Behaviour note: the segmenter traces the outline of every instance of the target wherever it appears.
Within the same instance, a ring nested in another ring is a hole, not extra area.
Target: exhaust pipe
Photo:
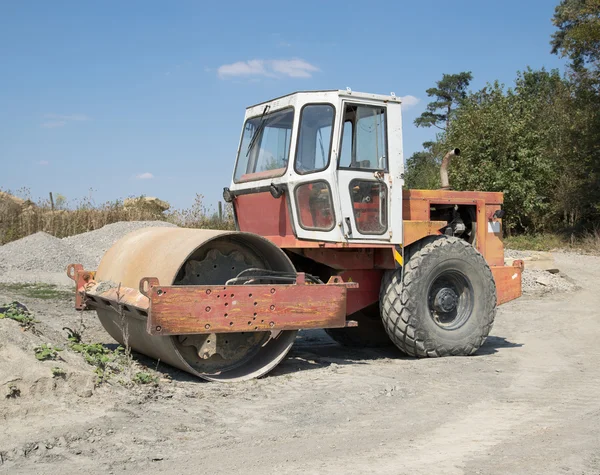
[[[451,189],[449,182],[448,173],[448,169],[452,156],[460,156],[460,149],[456,148],[451,150],[443,157],[441,166],[440,170],[441,184],[441,189],[447,189],[445,190]]]

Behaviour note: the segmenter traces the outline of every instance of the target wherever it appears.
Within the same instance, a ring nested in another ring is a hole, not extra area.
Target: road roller
[[[108,250],[96,271],[73,263],[66,270],[77,286],[76,309],[94,309],[107,332],[116,340],[138,352],[209,381],[231,382],[264,376],[287,355],[299,330],[323,328],[333,340],[347,347],[379,347],[390,345],[413,357],[471,356],[482,346],[493,325],[497,306],[521,296],[522,260],[505,266],[502,237],[503,193],[453,190],[448,181],[449,162],[460,159],[460,149],[449,151],[441,166],[442,190],[404,189],[401,97],[361,93],[349,89],[294,93],[247,108],[231,182],[223,191],[223,199],[232,205],[236,231],[227,231],[162,227],[140,229],[125,236]]]

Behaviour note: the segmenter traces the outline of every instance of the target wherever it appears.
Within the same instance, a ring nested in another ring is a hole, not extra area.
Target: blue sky
[[[100,1],[0,1],[0,189],[29,188],[34,197],[46,196],[50,190],[73,199],[90,195],[98,202],[140,194],[157,196],[180,208],[190,206],[197,192],[204,195],[208,204],[216,205],[223,187],[230,183],[245,107],[296,90],[350,88],[360,91],[411,96],[404,111],[404,139],[406,156],[420,149],[420,143],[433,137],[434,130],[416,128],[411,124],[429,101],[424,91],[444,74],[472,70],[474,90],[495,79],[511,85],[518,70],[528,67],[562,68],[565,62],[550,54],[551,17],[558,0],[448,1],[311,1],[296,2]]]

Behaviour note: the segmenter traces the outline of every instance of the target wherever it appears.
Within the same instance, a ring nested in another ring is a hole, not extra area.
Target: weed
[[[70,337],[71,343],[70,348],[74,351],[82,354],[86,362],[96,368],[94,372],[98,375],[97,384],[101,384],[106,381],[111,374],[116,372],[120,372],[119,364],[123,357],[123,348],[119,346],[115,350],[111,350],[100,343],[93,344],[89,344],[73,341]]]
[[[8,391],[6,395],[5,394],[5,398],[10,399],[14,399],[18,397],[20,397],[21,393],[20,389],[18,389],[18,387],[14,385],[9,385]]]
[[[33,298],[45,300],[55,299],[58,300],[67,300],[73,298],[73,292],[61,289],[55,285],[42,283],[15,283],[13,284],[0,284],[0,290],[12,292],[23,296]]]
[[[53,377],[62,377],[66,376],[66,374],[65,370],[59,367],[53,367],[52,369],[52,373]]]
[[[144,385],[147,384],[158,384],[158,377],[154,376],[153,377],[150,373],[144,372],[137,372],[132,380],[136,383]]]
[[[21,304],[17,302],[13,302],[7,305],[0,306],[0,319],[10,319],[18,322],[20,326],[26,329],[31,329],[37,322],[27,308]]]
[[[59,358],[58,352],[63,350],[46,344],[42,344],[34,349],[36,359],[42,361],[51,360],[55,360]]]
[[[80,331],[74,330],[68,327],[63,327],[63,330],[67,330],[68,335],[67,336],[68,341],[72,344],[80,343],[82,340],[82,335]]]

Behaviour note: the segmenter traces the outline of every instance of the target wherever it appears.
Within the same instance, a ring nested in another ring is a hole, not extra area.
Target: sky
[[[97,203],[144,194],[158,197],[178,208],[190,207],[197,193],[204,195],[206,204],[215,207],[224,186],[229,187],[246,107],[297,90],[341,89],[404,96],[403,129],[405,158],[421,148],[421,143],[434,137],[435,130],[416,128],[412,122],[425,108],[429,98],[424,92],[445,74],[472,70],[474,91],[495,80],[512,86],[517,71],[530,67],[564,68],[565,61],[550,54],[551,19],[558,0],[510,0],[332,1],[273,2],[201,1],[102,1],[0,1],[0,190],[29,189],[33,198],[61,194],[72,200],[89,197]]]

